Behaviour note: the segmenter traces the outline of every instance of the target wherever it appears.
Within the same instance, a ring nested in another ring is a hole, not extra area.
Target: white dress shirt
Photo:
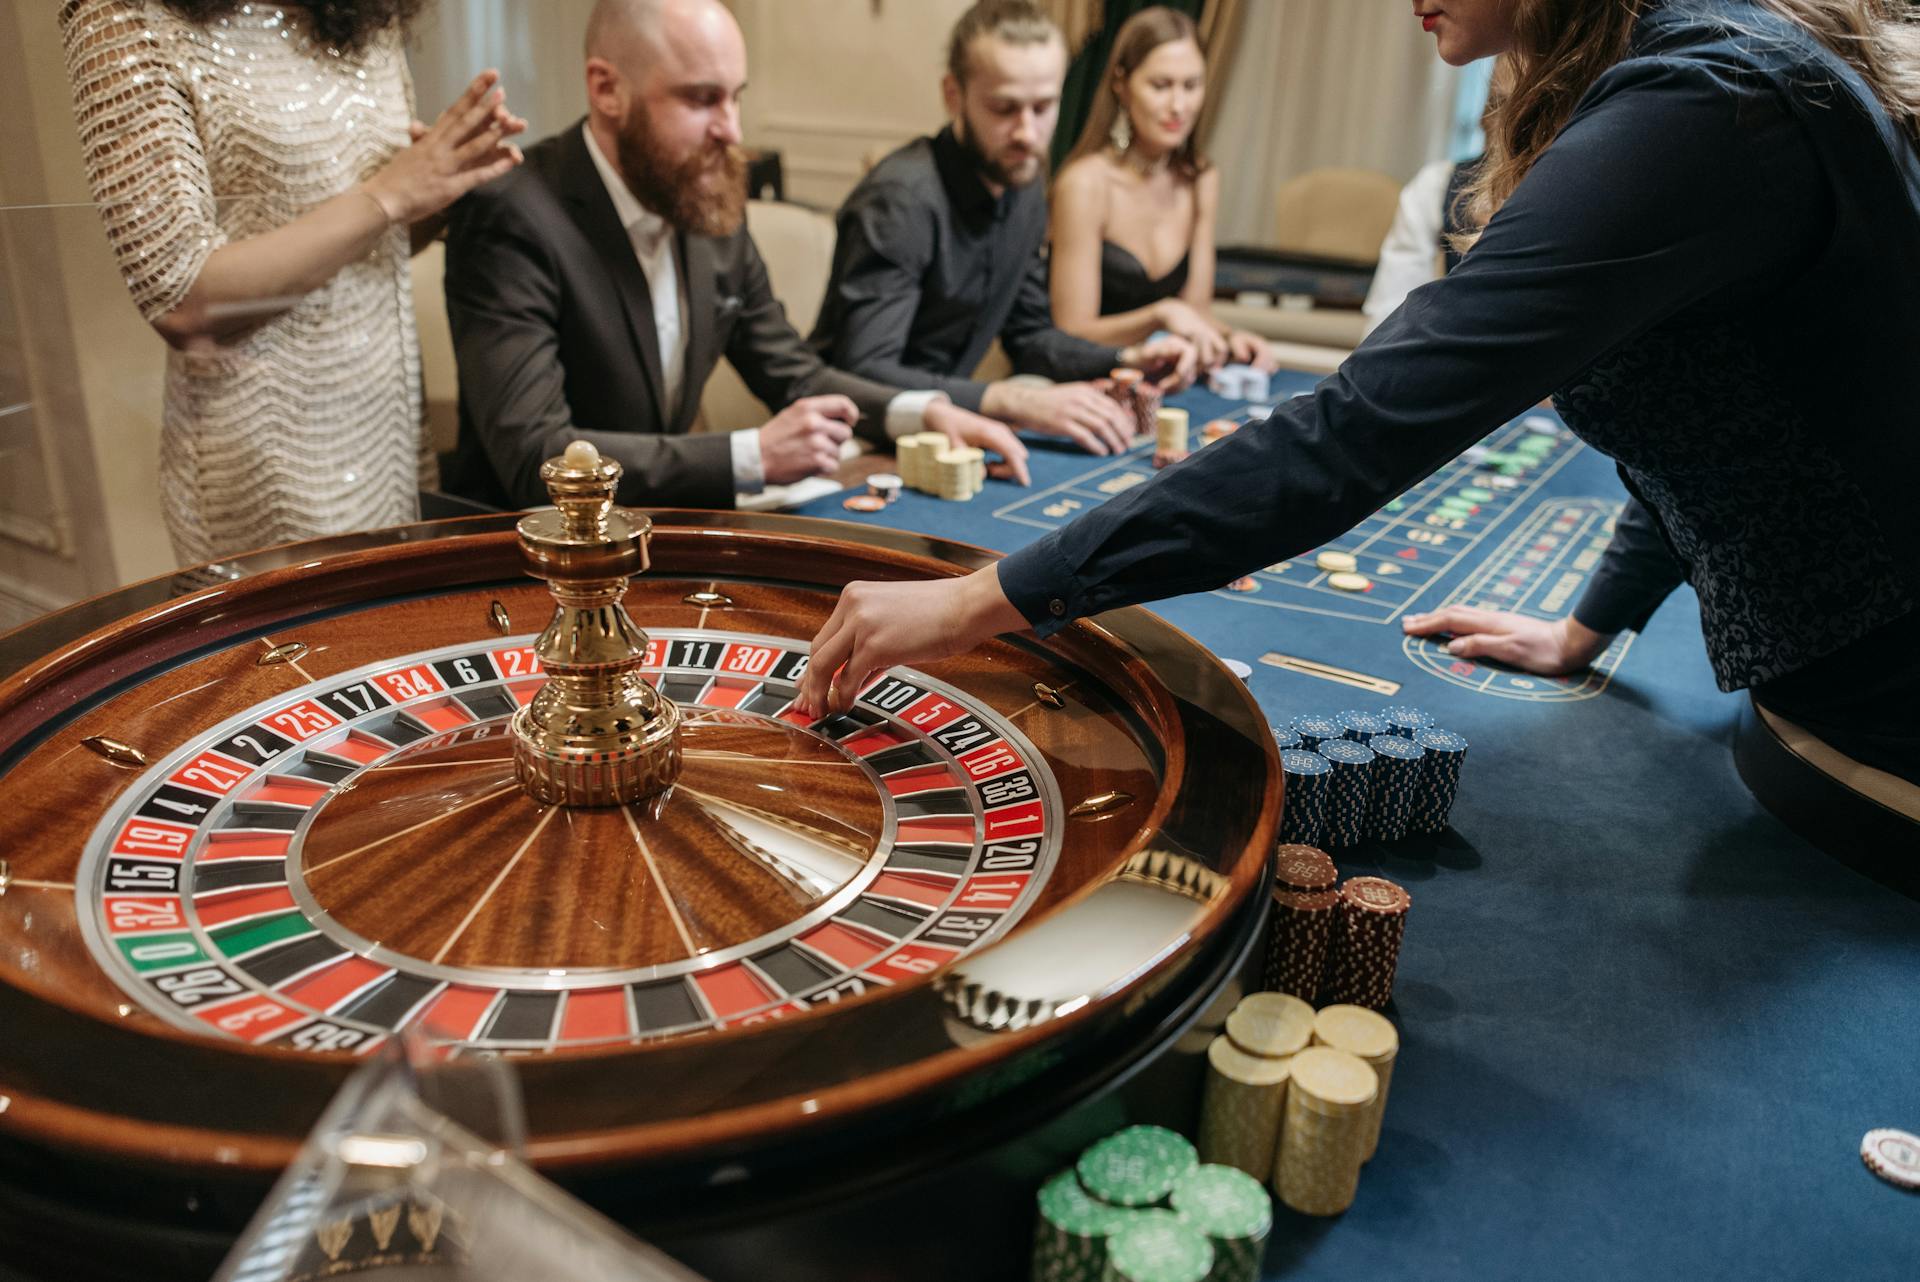
[[[1444,225],[1446,192],[1454,170],[1453,162],[1443,161],[1425,165],[1402,190],[1396,215],[1381,248],[1379,261],[1362,308],[1369,333],[1404,302],[1413,289],[1439,278],[1443,271],[1439,239]]]
[[[660,216],[644,207],[602,152],[589,125],[581,125],[589,154],[603,181],[646,278],[652,302],[663,376],[663,402],[668,415],[675,410],[684,380],[687,347],[686,292],[676,257],[674,229]],[[766,485],[758,427],[731,431],[730,442],[735,490],[742,495],[758,494]],[[925,411],[930,404],[948,399],[942,392],[900,392],[887,404],[886,425],[889,437],[896,438],[923,430]]]

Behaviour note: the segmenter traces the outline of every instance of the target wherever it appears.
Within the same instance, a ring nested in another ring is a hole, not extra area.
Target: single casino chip
[[[1240,660],[1230,658],[1221,660],[1227,668],[1237,677],[1245,681],[1251,676],[1252,670],[1251,666]]]
[[[1382,710],[1382,715],[1386,717],[1394,734],[1411,738],[1420,730],[1434,725],[1434,718],[1419,708],[1409,705],[1390,705]]]
[[[1283,1059],[1310,1045],[1315,1019],[1315,1009],[1304,999],[1278,992],[1257,992],[1242,998],[1228,1015],[1225,1024],[1226,1035],[1239,1048],[1251,1054]]]
[[[1113,1206],[1147,1207],[1162,1200],[1181,1176],[1198,1164],[1197,1150],[1186,1138],[1161,1126],[1137,1125],[1123,1129],[1092,1145],[1082,1153],[1075,1167],[1081,1183],[1088,1193]]]
[[[844,500],[842,506],[846,510],[864,513],[874,513],[884,510],[887,505],[886,499],[873,494],[853,495]]]
[[[1214,1268],[1214,1249],[1205,1235],[1168,1210],[1154,1210],[1135,1214],[1127,1224],[1109,1239],[1105,1277],[1113,1282],[1205,1282]]]
[[[1866,1133],[1861,1142],[1861,1156],[1867,1167],[1886,1182],[1905,1189],[1920,1190],[1920,1137],[1905,1131],[1889,1128],[1877,1128]]]
[[[1276,846],[1273,860],[1276,882],[1284,890],[1307,893],[1331,890],[1337,886],[1338,873],[1334,861],[1323,851],[1307,844],[1286,843]]]
[[[1097,1282],[1105,1266],[1108,1237],[1127,1222],[1132,1213],[1100,1202],[1085,1192],[1072,1170],[1061,1171],[1039,1190],[1032,1262],[1032,1277]]]
[[[1227,585],[1227,590],[1239,593],[1249,593],[1258,591],[1260,586],[1257,580],[1250,576],[1243,576],[1234,580]]]
[[[1357,559],[1350,553],[1329,550],[1319,552],[1314,559],[1318,569],[1332,573],[1351,573],[1357,569]]]
[[[1348,709],[1336,713],[1334,718],[1342,727],[1342,737],[1361,743],[1369,743],[1374,736],[1389,734],[1392,729],[1390,722],[1383,715],[1356,709]]]
[[[1272,1225],[1272,1206],[1262,1181],[1271,1171],[1270,1161],[1259,1179],[1242,1170],[1222,1165],[1202,1165],[1184,1177],[1172,1192],[1170,1202],[1176,1215],[1208,1238],[1214,1249],[1215,1263],[1209,1282],[1257,1282],[1266,1241]],[[1281,1119],[1275,1116],[1274,1139],[1278,1137]]]
[[[1290,724],[1292,729],[1299,735],[1302,747],[1316,751],[1321,742],[1343,738],[1343,729],[1334,718],[1321,715],[1301,715],[1293,718]]]
[[[1331,573],[1327,580],[1328,584],[1338,590],[1348,592],[1363,592],[1369,590],[1372,585],[1372,580],[1360,573]]]
[[[903,481],[899,475],[891,473],[876,473],[869,476],[866,481],[868,494],[890,503],[898,499],[903,487]]]

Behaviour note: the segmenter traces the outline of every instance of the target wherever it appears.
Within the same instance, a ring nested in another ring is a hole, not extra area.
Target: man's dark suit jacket
[[[617,501],[648,506],[732,507],[735,495],[729,437],[726,433],[690,434],[709,373],[724,353],[756,396],[777,410],[804,396],[841,392],[861,410],[860,433],[885,442],[885,409],[897,390],[828,368],[791,327],[745,226],[727,238],[674,233],[686,295],[687,358],[677,405],[664,404],[660,351],[647,280],[577,125],[528,149],[522,167],[465,197],[453,208],[446,255],[445,292],[459,375],[459,443],[445,483],[448,491],[498,506],[523,507],[549,501],[537,469],[574,439],[586,439],[625,468]]]

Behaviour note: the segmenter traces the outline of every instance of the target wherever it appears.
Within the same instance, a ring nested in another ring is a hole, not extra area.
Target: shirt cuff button
[[[1051,614],[1055,617],[1063,617],[1067,610],[1065,602],[1059,599],[1055,599],[1049,602],[1048,608]]]

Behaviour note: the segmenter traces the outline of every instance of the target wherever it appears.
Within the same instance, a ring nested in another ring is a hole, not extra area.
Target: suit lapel
[[[653,422],[665,430],[670,420],[664,403],[661,359],[650,291],[630,240],[587,148],[579,127],[567,131],[562,170],[562,194],[577,223],[604,265],[621,302],[649,387]]]
[[[715,264],[712,245],[708,237],[676,233],[682,252],[680,266],[686,290],[687,314],[684,320],[688,337],[680,391],[680,403],[675,409],[673,422],[676,433],[690,431],[698,410],[707,376],[718,359],[714,286]]]

